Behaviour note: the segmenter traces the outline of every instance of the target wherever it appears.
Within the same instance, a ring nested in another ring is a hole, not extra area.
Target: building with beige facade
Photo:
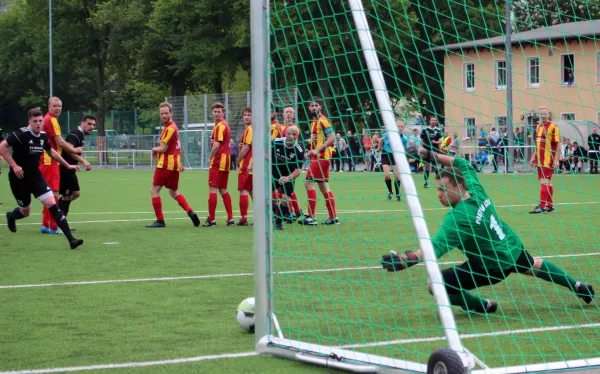
[[[571,23],[512,34],[512,50],[513,118],[514,126],[524,123],[537,124],[537,111],[540,106],[548,106],[552,111],[555,120],[576,121],[589,121],[584,127],[600,121],[600,41],[595,38],[600,35],[600,20]],[[431,50],[444,53],[445,124],[452,131],[458,131],[462,138],[468,137],[472,139],[478,136],[480,126],[487,130],[492,126],[502,127],[506,124],[507,112],[507,67],[505,36],[437,47]]]

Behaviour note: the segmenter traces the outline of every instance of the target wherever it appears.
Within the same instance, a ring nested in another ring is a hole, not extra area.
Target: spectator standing
[[[598,128],[594,127],[591,134],[588,137],[589,156],[590,162],[590,174],[598,174],[598,163],[600,159],[600,136],[598,133]],[[0,132],[0,141],[1,139],[1,130]]]
[[[458,137],[458,133],[454,131],[449,148],[449,152],[447,153],[451,156],[455,156],[458,155],[458,150],[460,147],[460,140]]]
[[[356,158],[360,156],[360,144],[356,136],[352,135],[352,131],[347,131],[347,142],[349,147],[348,150],[348,171],[355,171],[355,165],[358,159]]]
[[[501,143],[500,142],[500,135],[493,126],[488,138],[489,144],[491,151],[493,157],[492,162],[494,169],[493,173],[498,173],[498,164],[500,152]]]
[[[239,147],[231,138],[230,143],[230,152],[231,170],[236,170],[237,168],[237,157],[239,153]]]
[[[364,154],[365,166],[364,172],[367,172],[371,170],[371,140],[365,128],[363,134],[362,141],[361,141],[363,149]]]
[[[483,127],[480,128],[480,129],[478,141],[478,144],[480,147],[488,145],[487,144],[487,142],[486,133]]]
[[[342,138],[340,133],[336,133],[335,146],[337,153],[337,157],[335,158],[336,172],[343,172],[344,164],[347,158],[348,146],[344,138]]]

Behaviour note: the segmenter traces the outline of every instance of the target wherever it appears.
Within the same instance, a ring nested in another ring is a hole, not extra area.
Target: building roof
[[[563,40],[576,39],[582,37],[588,37],[600,35],[600,20],[574,22],[539,28],[523,32],[511,34],[512,44],[531,43],[536,43],[553,40]],[[442,46],[429,49],[429,51],[442,51],[481,48],[490,48],[496,46],[504,46],[506,37],[503,35],[496,37]]]

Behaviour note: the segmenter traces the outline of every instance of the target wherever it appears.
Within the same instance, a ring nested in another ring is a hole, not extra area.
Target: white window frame
[[[505,60],[494,60],[494,88],[497,90],[506,90],[507,86],[507,80],[508,76],[507,71],[507,61]],[[499,72],[500,70],[499,65],[500,63],[504,63],[504,75],[505,73],[504,80],[505,85],[500,85],[499,82]]]
[[[572,121],[576,120],[576,116],[575,112],[561,112],[561,120],[572,120]],[[568,115],[572,115],[573,118],[571,119],[564,118]]]
[[[463,65],[463,90],[466,92],[471,92],[475,91],[475,86],[476,88],[475,81],[475,76],[476,72],[475,63],[473,62],[464,62]],[[473,87],[468,87],[468,81],[467,66],[469,66],[470,65],[474,66],[473,67]]]
[[[507,115],[498,115],[494,117],[494,121],[495,127],[496,127],[498,132],[500,132],[500,128],[503,127],[507,127],[508,124]],[[505,119],[504,120],[504,124],[501,124],[499,120],[501,118]]]
[[[540,87],[541,75],[541,71],[540,60],[539,56],[535,56],[533,57],[528,57],[526,67],[527,87],[530,88],[538,88]],[[532,83],[532,73],[531,75],[532,62],[533,60],[537,60],[537,78],[538,82],[536,83]]]
[[[575,54],[571,53],[560,54],[560,80],[561,78],[560,85],[563,86],[569,86],[567,82],[566,81],[565,68],[565,64],[564,64],[566,55],[567,56],[572,56],[573,65],[571,69],[574,73],[575,69]],[[577,82],[577,78],[575,76],[573,86],[575,86]]]
[[[476,117],[472,116],[468,116],[470,117],[463,117],[463,123],[465,127],[465,133],[466,137],[468,137],[473,140],[477,140],[477,135],[478,137],[477,130],[476,121]],[[472,120],[472,123],[473,135],[471,138],[469,131],[469,127],[468,120]]]

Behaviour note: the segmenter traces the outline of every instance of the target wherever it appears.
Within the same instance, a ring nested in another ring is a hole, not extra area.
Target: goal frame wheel
[[[429,358],[427,365],[427,374],[465,374],[469,371],[464,365],[460,355],[455,351],[449,348],[442,348],[435,351]]]

